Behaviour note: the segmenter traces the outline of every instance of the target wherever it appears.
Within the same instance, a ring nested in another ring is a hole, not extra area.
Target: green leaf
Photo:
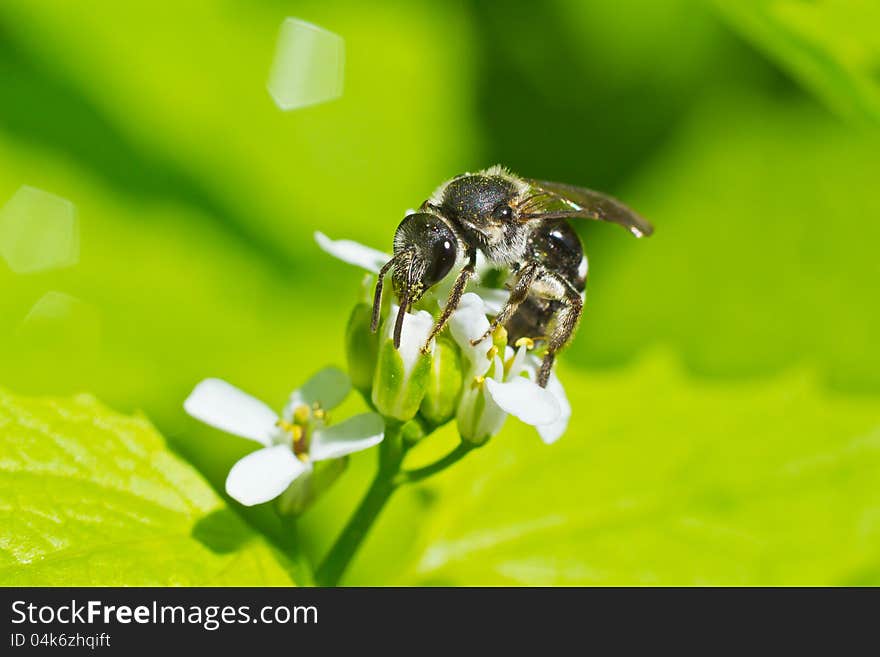
[[[880,5],[874,0],[815,0],[807,3],[802,0],[716,0],[716,4],[732,25],[842,115],[859,121],[880,124]]]
[[[561,373],[575,412],[571,429],[554,446],[543,445],[532,428],[510,421],[502,434],[427,485],[434,502],[421,517],[426,527],[410,569],[399,581],[416,584],[617,584],[879,584],[880,576],[880,401],[843,399],[820,389],[807,372],[792,372],[768,382],[698,384],[685,377],[670,359],[655,357],[619,374],[585,375],[567,369]],[[370,564],[366,559],[352,581],[367,583]]]
[[[288,585],[292,582],[273,549],[230,511],[197,473],[169,452],[160,436],[144,418],[120,416],[101,406],[94,398],[82,395],[71,399],[33,399],[17,397],[0,390],[0,584],[5,586],[182,585]]]

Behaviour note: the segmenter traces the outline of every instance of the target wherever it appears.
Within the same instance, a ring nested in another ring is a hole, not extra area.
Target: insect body
[[[377,330],[385,275],[391,270],[393,284],[400,306],[394,329],[394,345],[399,346],[403,315],[429,289],[452,273],[456,263],[460,263],[452,288],[425,346],[440,332],[454,312],[475,270],[477,251],[481,251],[489,263],[509,271],[509,298],[483,336],[475,336],[474,345],[488,337],[497,326],[505,326],[513,339],[524,337],[546,340],[547,348],[537,379],[540,386],[546,386],[557,352],[570,341],[582,312],[587,266],[581,242],[567,220],[583,218],[607,221],[624,226],[637,237],[649,236],[654,230],[648,222],[614,198],[584,188],[520,178],[497,166],[480,172],[458,176],[440,186],[420,208],[401,222],[394,236],[394,257],[382,268],[375,292],[372,329]]]

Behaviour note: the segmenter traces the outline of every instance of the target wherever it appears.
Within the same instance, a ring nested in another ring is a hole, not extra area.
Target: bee
[[[590,189],[518,177],[499,165],[478,172],[459,175],[442,184],[418,211],[405,217],[394,232],[393,257],[381,269],[375,289],[371,329],[377,331],[385,276],[391,270],[393,287],[400,304],[393,332],[394,345],[399,348],[403,317],[428,290],[450,275],[457,262],[459,267],[447,299],[422,350],[426,351],[455,311],[470,279],[474,276],[478,250],[491,265],[509,273],[506,284],[510,296],[484,334],[471,341],[475,346],[490,336],[499,325],[505,327],[512,342],[522,336],[546,342],[546,349],[537,378],[538,385],[546,387],[557,352],[569,343],[581,318],[588,266],[581,241],[569,222],[573,219],[594,219],[622,225],[638,238],[652,235],[653,227],[641,216],[614,198]]]

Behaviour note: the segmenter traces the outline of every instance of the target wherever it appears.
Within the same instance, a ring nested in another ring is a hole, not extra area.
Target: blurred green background
[[[457,468],[395,497],[346,579],[351,584],[880,584],[880,192],[880,6],[872,0],[551,0],[547,2],[307,2],[223,0],[181,2],[5,0],[0,5],[0,203],[25,183],[71,200],[77,206],[81,248],[76,267],[18,276],[0,262],[0,385],[22,395],[91,393],[120,412],[144,411],[170,444],[220,491],[229,464],[251,449],[246,442],[200,426],[183,415],[181,403],[198,379],[219,375],[277,406],[319,366],[343,363],[341,336],[362,275],[321,253],[311,238],[315,229],[387,250],[399,219],[449,176],[500,162],[527,176],[589,186],[618,195],[655,223],[656,235],[638,242],[611,225],[578,226],[591,262],[584,321],[559,367],[576,411],[567,436],[550,448],[512,420],[503,433]],[[265,87],[279,25],[286,15],[312,21],[345,38],[345,91],[339,100],[286,113],[275,107]],[[373,467],[372,454],[355,457],[348,477],[304,517],[306,551],[319,558],[353,506]],[[81,311],[55,317],[49,331],[21,327],[31,307],[50,290],[82,301]],[[276,537],[271,511],[239,509],[249,524]],[[454,436],[434,437],[414,459],[442,452]]]

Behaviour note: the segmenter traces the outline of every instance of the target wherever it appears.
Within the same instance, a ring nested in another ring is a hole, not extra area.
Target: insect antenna
[[[395,321],[393,336],[393,342],[395,349],[399,348],[401,340],[402,326],[405,315],[409,310],[411,294],[411,288],[413,269],[412,258],[410,261],[405,280],[403,289],[401,294],[400,303]]]

